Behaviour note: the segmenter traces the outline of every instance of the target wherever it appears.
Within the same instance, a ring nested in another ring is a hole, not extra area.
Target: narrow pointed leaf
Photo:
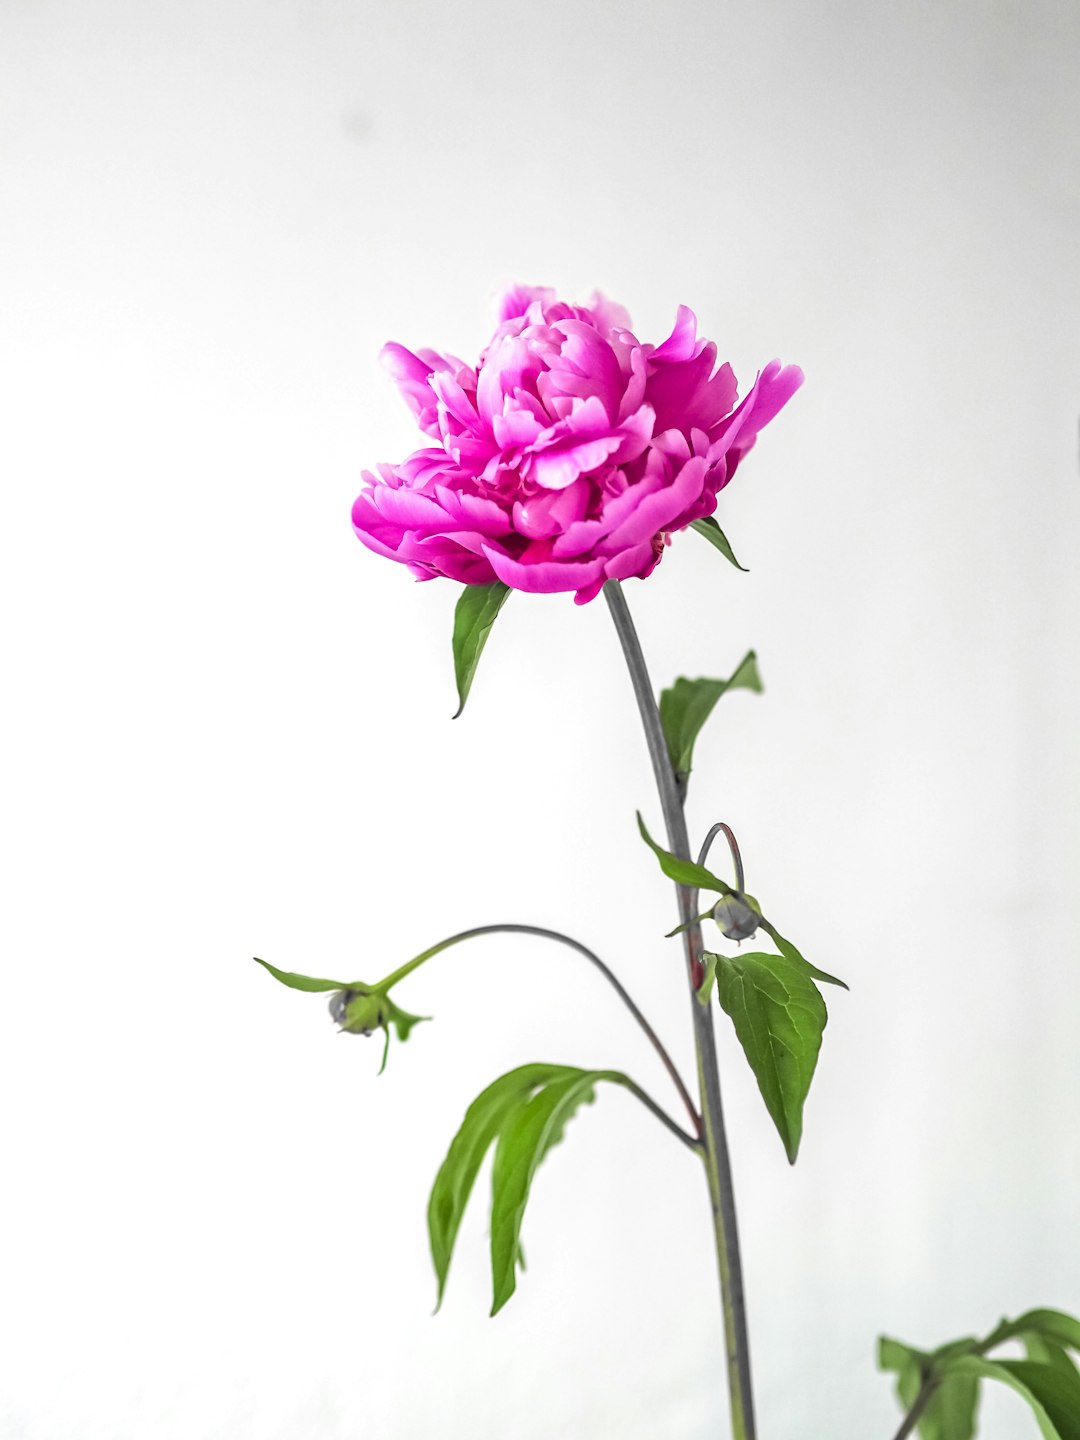
[[[466,585],[459,599],[455,611],[453,634],[453,653],[459,705],[453,718],[458,718],[464,709],[482,652],[492,627],[511,590],[501,581],[486,585]]]
[[[778,932],[773,925],[762,917],[760,926],[772,939],[784,956],[806,967],[809,974],[816,980],[848,990],[849,986],[845,982],[813,965],[804,958],[795,946]]]
[[[719,550],[731,564],[744,573],[750,573],[738,561],[726,537],[716,521],[712,516],[691,522],[691,528],[701,535]]]
[[[728,691],[741,688],[760,693],[763,688],[757,668],[755,652],[749,651],[728,680],[706,678],[690,679],[680,676],[672,686],[662,691],[659,702],[660,718],[673,768],[684,786],[692,767],[693,749],[697,737],[720,697]]]
[[[492,1316],[502,1308],[516,1289],[516,1263],[520,1248],[520,1230],[534,1175],[545,1155],[561,1139],[565,1125],[580,1105],[591,1102],[597,1081],[622,1079],[617,1072],[578,1070],[550,1081],[523,1105],[519,1105],[505,1118],[496,1149],[493,1170],[491,1229],[491,1253],[493,1280]]]
[[[718,997],[723,1010],[731,1017],[737,1035],[791,1163],[795,1162],[802,1134],[804,1104],[812,1080],[827,1019],[826,1005],[805,966],[786,956],[759,952],[732,957],[720,956],[716,971]]]
[[[537,1087],[565,1075],[581,1073],[568,1067],[543,1064],[528,1064],[507,1073],[487,1087],[469,1107],[436,1178],[429,1201],[428,1220],[430,1246],[438,1283],[438,1305],[441,1303],[458,1230],[481,1163],[508,1116],[529,1097]]]
[[[344,982],[337,980],[321,979],[282,970],[254,956],[255,961],[263,967],[282,984],[297,990],[309,992],[323,992],[337,990],[346,990],[358,986],[361,982]]]
[[[722,894],[733,893],[730,886],[703,867],[694,862],[677,857],[656,843],[650,835],[639,812],[637,816],[639,829],[642,837],[658,858],[663,873],[682,886],[697,889],[715,890]]]
[[[975,1356],[963,1356],[950,1363],[945,1371],[946,1377],[961,1375],[998,1380],[1016,1390],[1029,1405],[1045,1440],[1080,1440],[1080,1376],[1072,1375],[1054,1366],[1027,1360],[989,1360]]]

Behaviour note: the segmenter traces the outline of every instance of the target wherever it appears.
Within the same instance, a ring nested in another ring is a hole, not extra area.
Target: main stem
[[[680,886],[677,890],[680,920],[686,927],[684,936],[703,1123],[703,1155],[707,1173],[720,1277],[733,1440],[756,1440],[744,1294],[733,1188],[722,1107],[711,1005],[698,1002],[694,977],[701,973],[702,938],[699,924],[693,919],[697,911],[696,891]],[[682,802],[666,745],[656,701],[637,634],[619,582],[610,580],[603,588],[627,662],[645,733],[666,827],[669,849],[680,858],[692,860]]]

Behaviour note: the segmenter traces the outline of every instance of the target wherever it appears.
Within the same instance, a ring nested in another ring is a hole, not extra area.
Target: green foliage
[[[730,1018],[792,1165],[797,1157],[803,1127],[803,1108],[815,1070],[827,1017],[825,1004],[805,961],[789,956],[758,952],[732,957],[718,956],[715,971],[719,1003]]]
[[[489,634],[502,606],[510,593],[510,589],[500,581],[487,585],[466,585],[456,605],[452,638],[455,675],[459,701],[459,706],[453,718],[460,716],[467,700],[480,658]]]
[[[396,976],[390,977],[375,987],[361,981],[345,982],[317,978],[282,970],[254,956],[256,961],[280,982],[289,988],[310,993],[335,991],[330,1003],[330,1014],[343,1032],[368,1036],[378,1029],[384,1031],[385,1041],[379,1074],[385,1069],[392,1026],[400,1041],[407,1040],[413,1026],[430,1017],[411,1014],[396,1004],[387,993]]]
[[[637,817],[640,834],[656,855],[663,873],[678,884],[687,888],[714,890],[724,895],[735,893],[729,885],[714,875],[704,867],[691,861],[679,858],[656,843],[649,833],[639,811]]]
[[[815,980],[849,990],[847,983],[807,962],[794,945],[779,933],[771,923],[761,917],[760,926],[773,940],[781,954],[803,966]]]
[[[736,568],[745,573],[750,573],[737,560],[726,537],[713,516],[695,521],[691,522],[691,528],[712,544]]]
[[[290,988],[306,992],[323,992],[361,988],[360,982],[344,982],[336,980],[320,979],[292,972],[284,971],[254,956],[256,963],[261,965],[282,984]]]
[[[704,678],[690,679],[679,677],[673,686],[662,691],[659,702],[659,712],[669,754],[681,791],[685,793],[686,783],[692,767],[693,748],[697,737],[720,697],[728,691],[743,688],[760,694],[763,688],[757,668],[755,652],[749,651],[728,680]]]
[[[1080,1440],[1080,1376],[1068,1350],[1080,1350],[1080,1322],[1063,1312],[1038,1308],[1012,1321],[1004,1321],[985,1339],[968,1338],[947,1344],[932,1352],[920,1351],[884,1336],[879,1343],[879,1368],[897,1373],[897,1394],[905,1410],[910,1412],[921,1396],[930,1395],[918,1418],[919,1440],[971,1440],[975,1427],[980,1380],[991,1379],[1010,1386],[1028,1403],[1044,1440]],[[1028,1359],[988,1359],[987,1352],[1011,1339],[1023,1342]]]
[[[494,1316],[515,1291],[517,1268],[524,1268],[519,1234],[535,1171],[548,1152],[561,1139],[566,1124],[579,1106],[592,1100],[597,1082],[630,1083],[619,1071],[588,1071],[566,1066],[533,1064],[520,1067],[495,1080],[471,1105],[439,1171],[432,1190],[428,1210],[429,1236],[441,1303],[458,1230],[481,1163],[492,1144],[497,1143],[492,1175],[491,1252]]]

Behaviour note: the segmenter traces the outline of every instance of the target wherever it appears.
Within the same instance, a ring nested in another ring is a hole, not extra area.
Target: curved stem
[[[425,950],[380,982],[378,989],[387,990],[438,953],[468,939],[499,933],[525,934],[556,941],[576,951],[596,967],[616,992],[652,1045],[672,1080],[688,1112],[696,1135],[702,1135],[702,1121],[674,1061],[651,1025],[612,970],[592,950],[570,936],[547,928],[517,923],[501,923],[474,927],[458,933]],[[658,1107],[648,1102],[681,1137],[685,1134]]]
[[[703,867],[716,834],[723,833],[727,841],[736,873],[735,889],[741,896],[744,890],[744,873],[741,855],[737,841],[731,828],[725,822],[718,822],[709,829],[696,862]]]
[[[697,1002],[696,991],[703,977],[701,929],[696,919],[696,890],[680,886],[677,890],[681,924],[685,925],[684,938],[697,1057],[706,1164],[721,1285],[732,1429],[735,1440],[756,1440],[745,1306],[733,1189],[720,1092],[712,1009]],[[645,661],[626,601],[618,581],[608,581],[603,588],[624,653],[641,716],[665,822],[670,851],[683,859],[691,859],[684,812]]]
[[[686,1145],[696,1152],[703,1149],[702,1141],[683,1130],[648,1093],[628,1076],[620,1074],[618,1082],[629,1091],[667,1128]]]

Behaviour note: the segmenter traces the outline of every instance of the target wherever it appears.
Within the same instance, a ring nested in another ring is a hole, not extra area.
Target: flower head
[[[670,534],[712,514],[719,494],[762,429],[803,382],[799,368],[770,362],[740,403],[730,365],[715,367],[717,346],[697,337],[694,312],[680,305],[672,334],[658,347],[637,341],[625,310],[597,295],[588,307],[562,303],[549,288],[513,287],[500,298],[497,329],[474,369],[451,356],[387,344],[381,358],[431,444],[398,463],[364,473],[365,486],[352,508],[353,529],[369,549],[407,564],[419,580],[444,576],[469,584],[502,583],[529,592],[574,591],[578,604],[596,597],[606,580],[647,576],[657,564]]]

